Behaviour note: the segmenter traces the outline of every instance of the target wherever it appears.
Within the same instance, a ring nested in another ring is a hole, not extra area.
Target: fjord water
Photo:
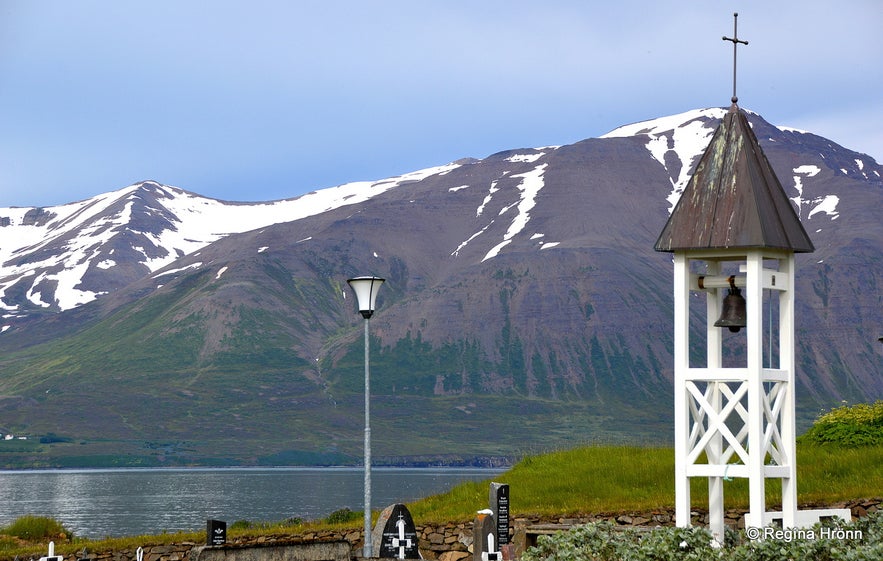
[[[21,516],[29,514],[54,518],[79,537],[94,538],[129,536],[179,531],[205,530],[206,519],[225,520],[229,525],[238,520],[257,522],[274,522],[296,517],[306,520],[322,518],[339,509],[363,510],[364,472],[358,468],[190,468],[186,469],[113,469],[0,471],[0,526],[4,526]],[[373,468],[372,473],[372,510],[378,510],[394,503],[403,503],[445,491],[462,482],[488,480],[501,473],[502,469],[462,468]],[[487,505],[476,505],[477,511]]]

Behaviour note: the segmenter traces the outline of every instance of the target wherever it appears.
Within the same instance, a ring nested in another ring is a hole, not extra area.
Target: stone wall
[[[258,552],[252,557],[261,561],[287,561],[304,559],[300,554],[322,544],[349,544],[351,558],[359,558],[362,546],[362,529],[357,529],[309,531],[298,534],[267,535],[255,537],[230,537],[225,546],[209,548],[203,545],[190,542],[159,546],[143,545],[143,561],[198,561],[211,557],[212,561],[223,558],[238,559],[237,551],[249,548],[263,549],[264,555]],[[648,529],[658,526],[672,526],[674,522],[673,511],[660,509],[652,512],[611,513],[571,517],[518,516],[513,521],[511,539],[518,554],[539,535],[553,533],[576,525],[600,521],[609,521],[623,527],[643,527]],[[425,559],[441,561],[459,561],[472,556],[472,521],[441,524],[416,525],[421,554]],[[137,550],[117,550],[102,552],[81,551],[64,557],[64,561],[137,561]],[[865,516],[869,513],[883,510],[883,498],[852,501],[824,506],[824,508],[849,508],[854,518]],[[726,513],[727,524],[737,528],[742,524],[743,510],[731,510]],[[707,512],[693,511],[693,522],[697,525],[707,525]],[[294,546],[293,550],[281,556],[278,551],[283,546]],[[822,505],[801,505],[801,508],[820,508]],[[205,555],[208,550],[216,551],[222,555]]]
[[[352,557],[352,549],[350,543],[343,541],[316,541],[292,545],[273,545],[258,547],[226,547],[208,546],[198,547],[191,550],[190,555],[191,561],[335,561],[350,561]]]

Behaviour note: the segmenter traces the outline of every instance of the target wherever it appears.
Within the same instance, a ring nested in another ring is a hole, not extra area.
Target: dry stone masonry
[[[210,547],[192,542],[164,545],[143,545],[143,561],[331,561],[339,561],[341,546],[349,552],[347,559],[358,559],[364,532],[360,529],[307,531],[295,534],[230,537],[225,545]],[[674,525],[674,514],[672,510],[660,509],[648,512],[607,513],[569,517],[521,516],[513,519],[511,539],[517,556],[535,542],[539,535],[552,533],[590,522],[608,521],[623,527],[651,528]],[[421,557],[436,561],[461,561],[474,555],[473,523],[469,521],[438,524],[415,525]],[[137,561],[136,549],[98,552],[82,551],[64,556],[64,561]],[[858,500],[823,506],[833,508],[849,508],[854,518],[883,510],[883,498]],[[744,511],[730,510],[726,512],[726,521],[729,526],[736,528],[743,524]],[[707,524],[708,512],[692,511],[695,524]],[[35,555],[30,561],[38,560],[39,555]],[[243,550],[253,550],[246,555]],[[18,561],[29,561],[20,557]]]

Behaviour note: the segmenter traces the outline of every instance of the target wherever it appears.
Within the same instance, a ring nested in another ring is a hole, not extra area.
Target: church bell
[[[726,327],[732,332],[738,332],[741,328],[746,326],[746,302],[744,298],[741,294],[741,290],[736,286],[732,277],[730,278],[730,287],[727,295],[724,299],[722,312],[720,317],[714,324],[715,327]]]

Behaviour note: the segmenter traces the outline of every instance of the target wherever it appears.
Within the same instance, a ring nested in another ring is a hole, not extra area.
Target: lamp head
[[[380,286],[386,279],[374,276],[363,276],[349,279],[347,281],[352,288],[356,295],[360,314],[367,320],[372,316],[376,306],[376,297]]]

